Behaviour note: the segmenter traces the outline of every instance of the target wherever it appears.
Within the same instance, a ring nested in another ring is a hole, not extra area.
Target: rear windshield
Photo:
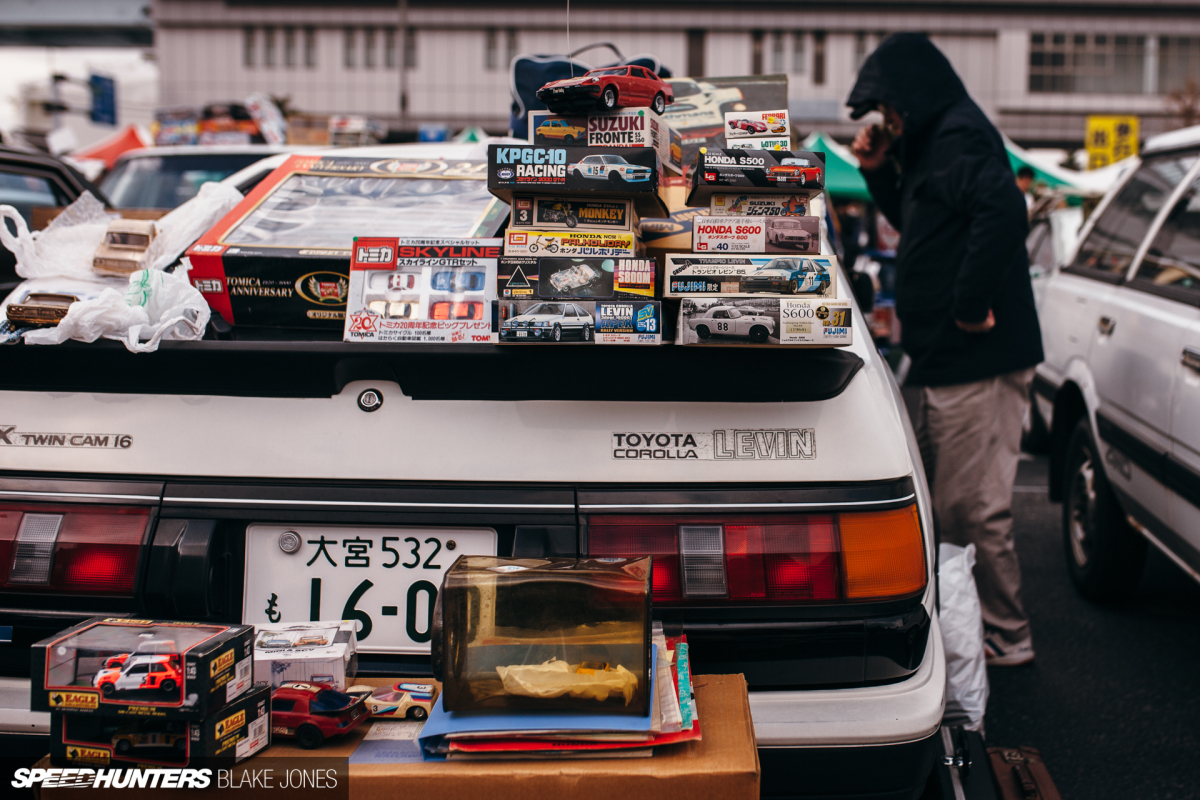
[[[108,244],[114,245],[134,247],[148,247],[149,243],[149,239],[148,235],[128,232],[111,232],[107,234],[106,240]]]
[[[344,710],[355,702],[355,698],[332,689],[320,692],[310,701],[310,711],[317,713],[329,713]]]
[[[139,208],[172,209],[195,196],[204,183],[223,180],[230,175],[264,158],[268,154],[252,153],[210,153],[132,158],[120,163],[104,179],[100,187],[115,208]]]

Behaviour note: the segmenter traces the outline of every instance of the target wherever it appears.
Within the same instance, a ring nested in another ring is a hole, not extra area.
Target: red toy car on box
[[[111,697],[118,691],[151,690],[159,690],[166,693],[176,693],[184,683],[179,655],[149,655],[139,654],[126,657],[119,670],[108,667],[95,675],[93,683],[105,697]],[[110,664],[117,659],[109,659]]]
[[[784,182],[797,182],[802,186],[813,181],[819,183],[822,179],[822,167],[813,164],[808,158],[786,157],[780,160],[779,165],[766,167],[766,179],[779,183]]]
[[[747,132],[751,135],[765,133],[768,128],[767,123],[749,119],[731,119],[728,124],[733,130],[742,130]]]
[[[675,101],[672,87],[651,70],[638,66],[617,66],[590,70],[581,77],[549,82],[536,92],[536,96],[554,113],[585,110],[597,107],[607,110],[623,107],[648,106],[661,115],[667,106]]]
[[[343,735],[369,719],[370,714],[366,707],[364,697],[355,697],[338,691],[328,684],[292,682],[283,684],[273,691],[271,702],[271,729],[274,736],[294,737],[303,749],[314,749],[320,746],[326,738]]]

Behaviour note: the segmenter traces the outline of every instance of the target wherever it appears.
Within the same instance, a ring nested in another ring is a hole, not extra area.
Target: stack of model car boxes
[[[497,273],[497,297],[493,317],[493,334],[500,343],[576,341],[585,343],[662,344],[661,284],[656,261],[646,258],[637,232],[640,216],[666,217],[662,180],[664,167],[681,174],[678,137],[650,108],[622,108],[588,115],[560,115],[542,111],[530,113],[530,146],[490,145],[489,150],[489,189],[512,207]]]
[[[821,219],[809,214],[824,185],[824,153],[742,148],[701,148],[691,175],[690,207],[708,205],[708,213],[694,217],[692,253],[666,255],[665,298],[680,298],[676,344],[729,344],[843,346],[851,343],[850,302],[838,298],[836,258],[821,255]]]
[[[70,767],[183,767],[200,763],[233,765],[270,746],[270,686],[253,682],[253,626],[96,617],[61,632],[32,646],[31,710],[51,713],[50,757],[55,765]]]

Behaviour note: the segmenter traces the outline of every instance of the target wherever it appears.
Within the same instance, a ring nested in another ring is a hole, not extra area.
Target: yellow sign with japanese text
[[[1088,169],[1095,169],[1107,166],[1128,157],[1137,155],[1140,131],[1139,117],[1131,116],[1087,116],[1085,144],[1088,155]]]

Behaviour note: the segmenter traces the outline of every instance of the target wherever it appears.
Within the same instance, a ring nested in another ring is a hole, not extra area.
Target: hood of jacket
[[[858,119],[882,103],[896,109],[904,120],[905,134],[921,132],[947,108],[968,96],[966,88],[946,57],[926,36],[916,33],[898,33],[887,38],[865,61],[847,101],[852,110],[851,118]]]

